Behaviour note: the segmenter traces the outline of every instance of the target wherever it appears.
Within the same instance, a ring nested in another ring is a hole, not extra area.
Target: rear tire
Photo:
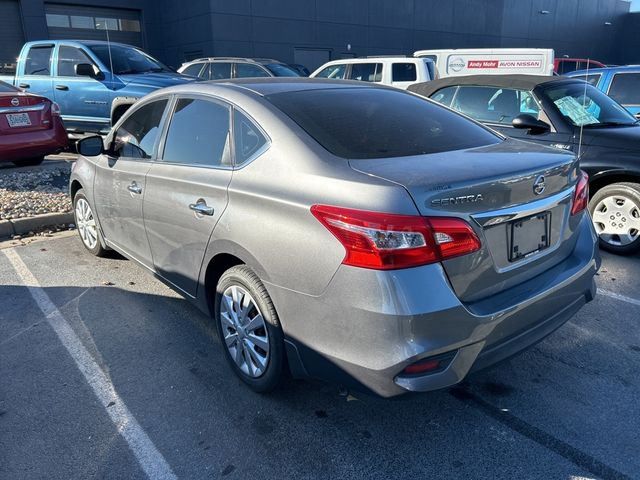
[[[106,250],[103,246],[103,240],[94,215],[93,210],[89,202],[84,193],[83,189],[79,189],[76,193],[73,199],[74,215],[77,230],[81,240],[85,248],[94,255],[100,257],[105,255]]]
[[[217,331],[226,357],[231,367],[239,378],[253,390],[262,393],[271,391],[278,386],[283,377],[285,360],[284,339],[276,310],[263,284],[253,270],[244,264],[230,268],[223,274],[217,285],[214,310]]]
[[[41,164],[44,160],[44,156],[40,157],[39,157],[23,159],[13,161],[13,163],[17,166],[21,167],[22,166],[35,166]]]
[[[599,244],[602,249],[618,254],[627,255],[640,250],[640,184],[634,183],[615,183],[604,187],[597,191],[590,200],[588,208],[596,231],[599,236]]]

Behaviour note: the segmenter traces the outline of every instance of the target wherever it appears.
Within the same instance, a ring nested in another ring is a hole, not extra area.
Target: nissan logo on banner
[[[454,57],[449,59],[448,66],[449,69],[454,72],[459,72],[465,68],[466,64],[465,60],[463,58],[459,57]]]

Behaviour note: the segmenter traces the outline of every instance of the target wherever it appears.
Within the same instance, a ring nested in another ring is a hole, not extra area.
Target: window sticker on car
[[[586,110],[584,106],[579,103],[573,96],[566,96],[554,101],[555,104],[563,115],[568,116],[573,122],[577,126],[599,123],[598,119]]]

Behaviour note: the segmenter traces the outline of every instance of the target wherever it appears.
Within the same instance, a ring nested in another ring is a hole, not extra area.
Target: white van
[[[384,84],[398,88],[405,89],[411,84],[429,81],[434,79],[435,70],[433,62],[428,59],[424,58],[389,56],[356,58],[336,60],[325,63],[310,75],[310,77],[323,78],[357,80]]]
[[[435,64],[437,78],[481,74],[520,74],[553,75],[554,69],[554,49],[500,48],[495,49],[456,49],[422,50],[414,52],[414,57],[431,59]]]

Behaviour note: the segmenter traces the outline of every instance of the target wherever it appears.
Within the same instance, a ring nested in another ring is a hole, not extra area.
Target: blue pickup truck
[[[640,65],[632,65],[630,66],[625,66],[602,68],[577,71],[566,74],[568,76],[582,78],[605,93],[627,109],[631,113],[640,120]]]
[[[105,133],[136,100],[153,90],[196,80],[191,77],[180,75],[149,55],[131,45],[93,41],[52,40],[29,42],[23,46],[17,64],[15,77],[0,77],[4,81],[29,92],[47,97],[59,105],[64,122],[70,135],[92,132]]]

